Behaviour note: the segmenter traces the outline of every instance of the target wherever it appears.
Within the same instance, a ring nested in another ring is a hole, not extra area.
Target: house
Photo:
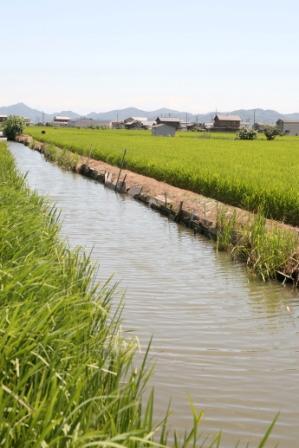
[[[155,120],[158,125],[162,124],[173,127],[176,131],[177,130],[181,128],[181,120],[177,118],[165,117],[159,117]]]
[[[142,117],[130,117],[124,120],[124,127],[127,129],[142,129],[142,120],[146,120],[146,118]]]
[[[130,117],[124,120],[124,125],[126,129],[151,129],[154,123],[156,122],[148,120],[146,117]]]
[[[53,122],[54,126],[67,126],[69,124],[70,120],[70,118],[66,116],[54,116]]]
[[[240,129],[241,121],[240,117],[236,115],[230,115],[216,114],[214,118],[214,121],[213,126],[210,130],[219,131],[236,131]]]
[[[280,119],[278,120],[277,120],[276,124],[281,133],[293,136],[299,136],[299,121],[291,120],[286,120]]]
[[[176,130],[177,129],[173,126],[166,124],[157,124],[152,126],[152,135],[157,136],[175,136]]]
[[[7,121],[5,120],[9,117],[6,115],[0,115],[0,122],[2,122]]]
[[[111,124],[111,128],[114,129],[124,129],[125,127],[124,121],[112,121]]]

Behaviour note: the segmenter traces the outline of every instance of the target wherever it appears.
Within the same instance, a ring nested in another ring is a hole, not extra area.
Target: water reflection
[[[21,170],[28,171],[28,184],[41,194],[46,195],[61,209],[62,233],[71,246],[80,245],[92,252],[92,258],[100,264],[99,279],[105,280],[112,273],[121,286],[120,293],[126,289],[126,304],[124,312],[124,328],[134,329],[144,345],[153,334],[152,357],[158,365],[153,379],[156,389],[158,414],[162,415],[171,396],[174,412],[172,423],[177,428],[185,428],[190,416],[187,397],[192,396],[194,404],[205,409],[204,430],[208,432],[224,431],[224,446],[231,447],[241,438],[256,441],[279,409],[281,416],[273,434],[273,441],[284,447],[297,448],[299,437],[299,323],[299,292],[275,283],[264,284],[249,278],[243,266],[232,262],[226,254],[217,254],[211,242],[171,222],[127,197],[120,196],[98,184],[71,173],[65,173],[55,166],[44,161],[41,155],[17,144],[12,144],[11,149]]]

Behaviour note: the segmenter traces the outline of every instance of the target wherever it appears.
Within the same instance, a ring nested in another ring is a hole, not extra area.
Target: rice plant
[[[253,141],[236,140],[234,135],[214,134],[208,138],[197,133],[178,133],[175,138],[153,137],[146,131],[107,130],[45,128],[45,134],[41,133],[42,127],[31,127],[25,131],[38,140],[52,143],[82,155],[88,156],[92,145],[92,157],[116,165],[121,165],[123,149],[127,149],[125,164],[127,168],[169,183],[176,186],[194,191],[219,200],[228,204],[255,211],[263,204],[265,215],[270,218],[286,222],[295,226],[299,226],[299,137],[278,137],[274,142],[268,142],[263,136]]]

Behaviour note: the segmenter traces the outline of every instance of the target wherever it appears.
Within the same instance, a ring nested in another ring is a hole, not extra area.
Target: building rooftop
[[[167,122],[172,123],[180,122],[182,121],[178,118],[168,117],[158,117],[159,121],[167,123]]]
[[[64,116],[54,116],[54,121],[70,121],[70,117]]]
[[[230,115],[220,114],[216,114],[214,118],[214,119],[218,118],[218,120],[225,121],[241,121],[240,117],[237,115]]]

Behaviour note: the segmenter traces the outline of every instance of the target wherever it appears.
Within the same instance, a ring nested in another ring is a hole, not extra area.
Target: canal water
[[[289,287],[283,287],[275,282],[266,284],[249,278],[243,266],[232,262],[226,254],[217,254],[211,242],[170,221],[130,198],[119,195],[101,185],[74,173],[66,172],[44,160],[40,154],[16,143],[11,143],[10,148],[20,171],[27,174],[28,185],[40,194],[48,197],[61,211],[62,235],[72,247],[79,245],[91,252],[92,259],[99,265],[98,278],[103,281],[113,274],[113,280],[119,282],[118,297],[125,291],[125,305],[122,324],[126,330],[132,330],[144,347],[152,335],[151,359],[156,366],[152,381],[156,392],[156,414],[162,417],[171,397],[173,413],[171,423],[179,431],[190,425],[190,400],[199,409],[204,409],[202,430],[205,435],[223,431],[223,447],[230,448],[242,439],[242,447],[248,441],[254,446],[279,410],[280,416],[272,435],[270,447],[299,448],[299,292]]]

